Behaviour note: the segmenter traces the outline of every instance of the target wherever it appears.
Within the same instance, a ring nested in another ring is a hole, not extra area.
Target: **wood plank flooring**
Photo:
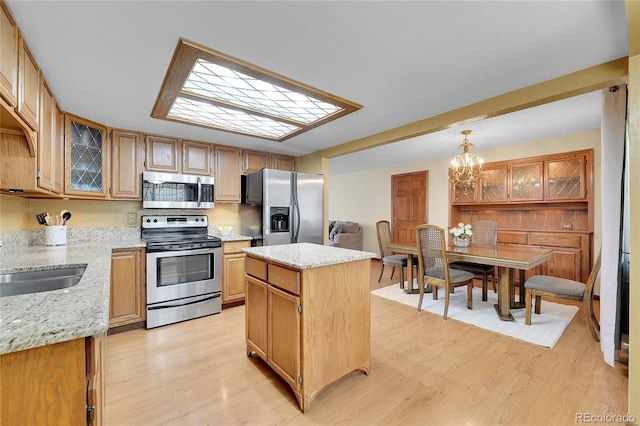
[[[554,349],[544,348],[436,315],[384,299],[371,296],[371,375],[353,372],[322,390],[306,414],[301,414],[291,389],[258,358],[245,356],[244,329],[244,306],[232,307],[216,315],[150,330],[135,330],[108,336],[105,425],[189,425],[290,424],[301,425],[332,424],[355,425],[452,425],[463,424],[486,425],[573,425],[577,413],[624,415],[627,411],[627,370],[625,365],[611,367],[604,363],[598,343],[593,341],[580,310]],[[379,272],[379,262],[373,261],[371,275],[371,289],[391,284],[388,267],[381,283],[376,282]]]

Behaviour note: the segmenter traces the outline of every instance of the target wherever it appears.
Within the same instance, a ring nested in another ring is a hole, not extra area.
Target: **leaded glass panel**
[[[548,198],[580,198],[584,197],[583,166],[583,162],[582,158],[576,158],[547,162],[548,184]]]
[[[76,190],[96,192],[103,192],[104,179],[102,167],[103,163],[103,134],[102,130],[93,128],[75,121],[71,121],[71,142],[70,147],[71,169],[71,176],[70,183],[72,189]]]
[[[511,166],[511,200],[542,200],[543,189],[541,180],[542,178],[542,163],[533,163],[529,164],[515,165]]]
[[[454,184],[453,196],[454,202],[460,204],[476,202],[476,186],[474,185],[470,186],[466,186],[466,187]]]
[[[507,199],[507,194],[506,177],[507,175],[506,166],[501,168],[491,169],[485,169],[482,174],[480,193],[480,200],[485,202],[506,201]]]

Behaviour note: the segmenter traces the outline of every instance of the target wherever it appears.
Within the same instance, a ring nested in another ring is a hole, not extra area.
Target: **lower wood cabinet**
[[[527,277],[538,274],[550,275],[582,282],[586,282],[591,269],[592,233],[586,233],[516,231],[498,231],[498,243],[510,245],[524,245],[549,249],[553,249],[554,253],[552,258],[547,262],[534,268],[526,273]]]
[[[6,354],[0,356],[0,381],[3,390],[0,394],[0,418],[4,425],[101,425],[103,419],[104,397],[104,372],[106,352],[106,337],[103,332],[100,336],[77,339]]]
[[[222,304],[231,302],[242,301],[245,297],[245,255],[242,251],[242,248],[250,247],[250,241],[229,241],[223,243],[222,270]]]
[[[146,313],[145,268],[145,262],[144,249],[118,249],[112,251],[111,270],[110,311],[109,328],[146,321]]]

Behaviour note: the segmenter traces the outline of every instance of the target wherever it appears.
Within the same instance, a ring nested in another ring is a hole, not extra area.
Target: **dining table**
[[[526,246],[479,244],[471,244],[466,247],[457,247],[449,240],[446,248],[447,260],[452,261],[458,261],[497,266],[498,270],[498,303],[494,305],[499,318],[505,321],[515,321],[510,310],[514,308],[524,308],[524,272],[548,261],[553,256],[553,250],[549,249]],[[388,249],[398,254],[406,254],[408,258],[408,265],[413,265],[413,256],[418,255],[417,247],[413,245],[390,243]],[[404,291],[408,293],[416,293],[420,290],[414,286],[413,268],[407,268],[407,284]],[[520,275],[520,286],[519,301],[515,300],[514,278],[518,270]]]

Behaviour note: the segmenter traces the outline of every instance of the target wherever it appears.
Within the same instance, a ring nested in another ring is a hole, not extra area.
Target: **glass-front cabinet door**
[[[464,186],[454,183],[450,180],[451,192],[451,196],[452,204],[469,204],[477,202],[477,189],[478,185],[475,183],[469,186]]]
[[[65,115],[65,194],[74,195],[81,195],[93,197],[106,197],[108,193],[107,164],[108,157],[107,132],[105,127],[93,122],[71,115]]]
[[[548,200],[563,200],[586,199],[586,178],[585,174],[586,166],[586,160],[584,156],[578,156],[576,157],[549,161],[545,161],[545,176],[546,174],[545,197]]]
[[[542,182],[543,170],[543,162],[533,162],[531,163],[510,165],[510,201],[538,201],[543,199],[543,186]]]
[[[507,168],[506,164],[501,166],[491,166],[484,169],[480,178],[480,188],[479,203],[492,203],[507,202]]]

